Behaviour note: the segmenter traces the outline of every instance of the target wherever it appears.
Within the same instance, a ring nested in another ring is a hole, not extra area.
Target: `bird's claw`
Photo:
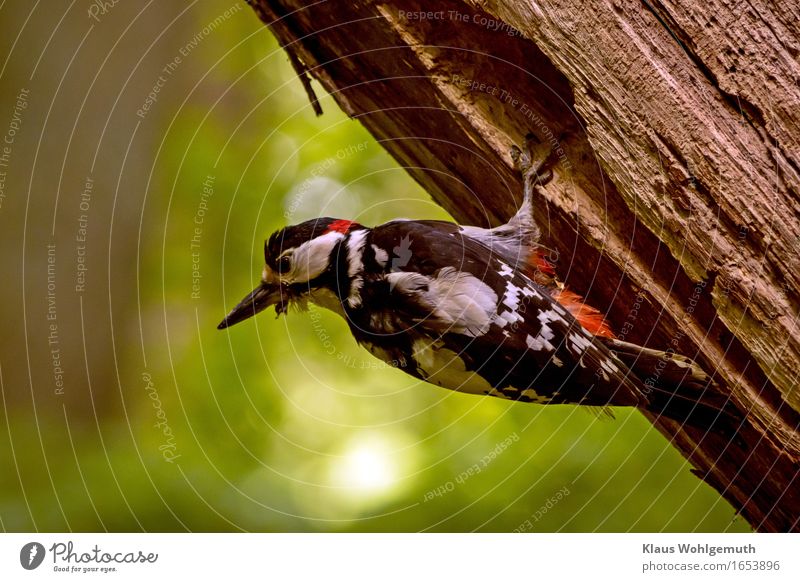
[[[514,144],[511,149],[511,157],[516,167],[521,173],[526,183],[544,185],[548,183],[553,177],[553,173],[549,166],[549,163],[553,150],[549,149],[545,155],[537,155],[537,151],[542,151],[541,142],[533,133],[527,133],[522,149]]]

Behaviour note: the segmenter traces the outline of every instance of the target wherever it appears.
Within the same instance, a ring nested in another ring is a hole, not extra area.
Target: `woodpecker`
[[[380,359],[425,382],[462,392],[533,403],[635,407],[707,430],[722,416],[728,415],[725,396],[714,390],[713,379],[689,358],[674,353],[650,349],[616,339],[601,313],[556,281],[555,273],[539,244],[540,232],[532,216],[534,191],[545,186],[553,174],[546,166],[552,154],[534,164],[535,137],[529,135],[523,148],[512,147],[511,156],[524,177],[523,203],[508,223],[490,229],[433,220],[395,220],[370,228],[349,220],[324,217],[289,226],[272,234],[264,244],[265,263],[260,284],[227,315],[217,328],[225,329],[273,305],[278,316],[293,306],[303,310],[311,303],[338,313],[345,319],[356,341]]]

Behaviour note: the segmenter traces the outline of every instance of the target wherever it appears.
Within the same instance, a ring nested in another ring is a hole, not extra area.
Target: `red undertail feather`
[[[541,249],[537,249],[532,255],[529,261],[534,268],[543,273],[549,276],[555,276],[555,271],[554,267],[545,256],[543,251]]]
[[[586,330],[596,336],[610,338],[614,338],[615,336],[609,325],[605,320],[603,314],[596,309],[584,303],[581,296],[569,290],[564,289],[562,290],[554,290],[552,293],[553,298],[570,312]]]
[[[532,269],[532,277],[535,282],[544,287],[550,289],[551,296],[571,313],[586,330],[596,336],[608,338],[616,338],[601,312],[585,303],[580,295],[563,288],[559,289],[554,266],[547,258],[543,249],[536,248],[531,254],[527,262]]]
[[[557,285],[555,269],[552,263],[547,259],[543,250],[537,248],[531,252],[526,261],[525,270],[526,274],[535,282],[539,285],[545,288],[551,288]]]

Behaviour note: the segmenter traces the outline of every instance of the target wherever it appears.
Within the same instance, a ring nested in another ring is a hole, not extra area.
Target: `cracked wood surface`
[[[558,162],[535,212],[561,279],[604,310],[622,339],[661,349],[672,348],[701,362],[748,417],[734,440],[651,419],[695,467],[695,472],[719,491],[759,531],[788,531],[800,528],[800,437],[798,433],[800,346],[800,88],[799,7],[787,1],[777,10],[757,2],[715,1],[698,6],[691,2],[567,1],[534,2],[446,0],[433,5],[417,0],[302,3],[296,0],[252,0],[255,9],[283,45],[330,92],[346,113],[359,120],[432,196],[460,222],[487,226],[507,220],[520,200],[521,184],[507,152],[529,130],[557,149]]]

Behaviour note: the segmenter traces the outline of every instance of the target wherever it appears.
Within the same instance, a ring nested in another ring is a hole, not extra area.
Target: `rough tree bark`
[[[759,531],[797,531],[800,514],[800,456],[798,372],[800,368],[800,89],[800,9],[795,2],[656,0],[442,0],[350,1],[251,0],[251,4],[290,54],[297,68],[320,81],[347,114],[358,119],[437,201],[462,223],[494,226],[510,216],[519,202],[520,183],[507,152],[529,130],[555,147],[559,157],[554,180],[544,190],[535,213],[562,279],[606,312],[623,339],[689,355],[711,371],[747,417],[736,439],[707,435],[662,419],[655,424],[694,465],[697,474],[721,493]]]

